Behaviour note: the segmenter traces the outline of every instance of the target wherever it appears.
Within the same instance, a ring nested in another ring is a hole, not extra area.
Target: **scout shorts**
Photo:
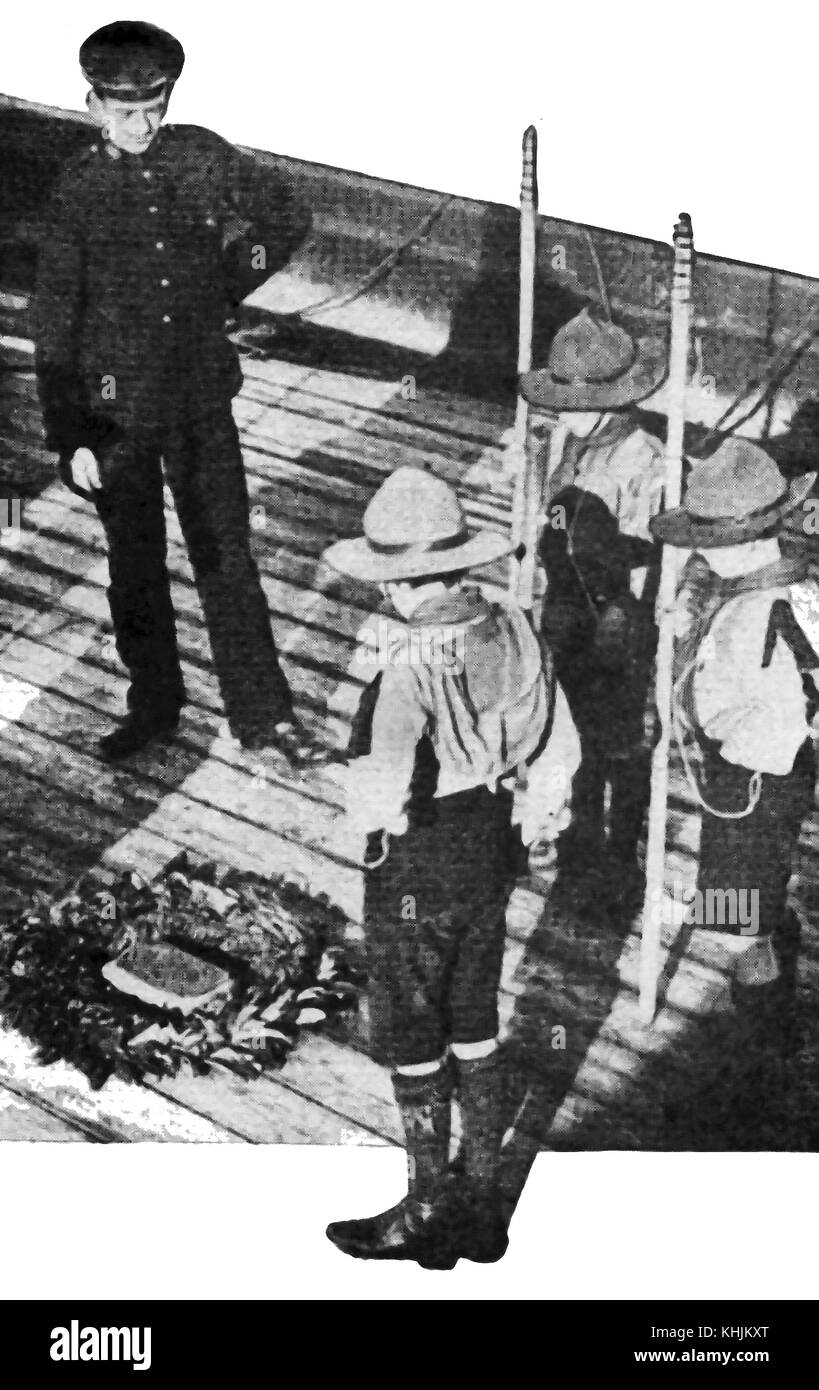
[[[439,1059],[450,1042],[475,1042],[496,1036],[498,1025],[498,994],[505,942],[505,909],[519,864],[520,842],[511,826],[512,797],[505,792],[493,793],[485,786],[433,801],[434,823],[409,829],[405,835],[391,838],[386,860],[368,873],[365,888],[365,924],[369,978],[370,1049],[376,1060],[391,1066],[410,1065]]]
[[[758,802],[749,815],[734,819],[722,819],[703,812],[697,889],[704,895],[731,892],[752,895],[753,921],[744,924],[730,919],[730,914],[723,913],[724,921],[707,922],[710,929],[737,935],[750,932],[761,937],[780,930],[785,917],[788,885],[802,821],[814,802],[814,748],[809,740],[798,751],[792,771],[783,777],[764,773]],[[737,812],[747,805],[752,771],[725,762],[717,753],[707,750],[704,764],[706,801],[720,811]]]

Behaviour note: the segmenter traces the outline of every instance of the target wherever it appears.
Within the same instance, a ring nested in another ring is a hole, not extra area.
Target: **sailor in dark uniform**
[[[231,401],[243,382],[236,351],[225,335],[226,321],[249,290],[283,266],[307,234],[311,219],[282,173],[241,153],[214,133],[196,126],[160,126],[185,56],[176,38],[144,22],[117,22],[97,31],[81,46],[80,65],[91,86],[87,102],[102,137],[69,163],[54,194],[40,250],[35,308],[36,364],[47,442],[58,454],[62,479],[95,503],[107,536],[110,576],[109,599],[118,652],[130,675],[127,719],[100,742],[103,756],[120,759],[176,727],[185,698],[166,563],[162,464],[172,493],[197,583],[230,730],[248,748],[276,747],[297,763],[311,760],[315,748],[294,720],[290,689],[280,669],[266,602],[250,547],[248,492]]]

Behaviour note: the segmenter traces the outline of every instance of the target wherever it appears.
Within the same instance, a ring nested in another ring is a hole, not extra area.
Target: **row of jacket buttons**
[[[143,170],[143,177],[147,180],[152,179],[152,171],[148,170]],[[165,313],[162,317],[162,322],[168,325],[171,321],[171,316]],[[163,277],[160,282],[163,288],[167,288],[169,284],[168,278]],[[149,206],[149,213],[156,214],[158,210],[157,204]],[[164,250],[164,242],[159,240],[156,244],[156,249],[160,251]]]
[[[149,169],[142,170],[142,175],[145,180],[150,181],[153,177],[153,171]],[[151,215],[157,215],[159,210],[157,203],[149,206],[148,210]],[[170,284],[169,278],[162,277],[160,283],[163,288],[168,288]],[[160,240],[156,242],[156,249],[162,252],[165,248],[165,242]],[[162,322],[168,324],[172,322],[172,316],[166,313],[162,317]],[[99,148],[96,144],[90,147],[92,153],[97,153]]]

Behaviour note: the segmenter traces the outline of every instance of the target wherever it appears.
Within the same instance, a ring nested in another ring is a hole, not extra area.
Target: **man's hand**
[[[101,484],[98,461],[92,451],[84,446],[76,450],[70,462],[71,474],[75,485],[86,491],[100,490]]]

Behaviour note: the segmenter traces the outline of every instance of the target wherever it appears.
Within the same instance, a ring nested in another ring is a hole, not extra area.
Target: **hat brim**
[[[103,81],[93,80],[84,73],[98,97],[123,103],[135,107],[149,106],[166,97],[175,80],[169,77],[163,78],[145,86],[119,86]]]
[[[493,532],[481,531],[460,545],[445,550],[384,554],[373,549],[365,538],[342,540],[331,545],[323,554],[323,559],[334,568],[354,579],[376,583],[421,578],[425,575],[451,573],[485,566],[510,554],[515,547],[509,538]]]
[[[787,497],[779,507],[760,516],[744,518],[721,518],[711,521],[693,516],[682,506],[660,514],[651,520],[650,528],[655,538],[667,544],[682,548],[708,549],[746,542],[758,538],[781,527],[781,523],[807,499],[817,479],[817,471],[792,480]]]
[[[519,379],[520,391],[527,403],[552,411],[586,411],[616,408],[641,401],[654,393],[662,384],[668,374],[668,356],[666,346],[655,338],[637,339],[637,357],[629,370],[610,382],[568,382],[556,380],[548,368],[534,370],[521,374]]]

